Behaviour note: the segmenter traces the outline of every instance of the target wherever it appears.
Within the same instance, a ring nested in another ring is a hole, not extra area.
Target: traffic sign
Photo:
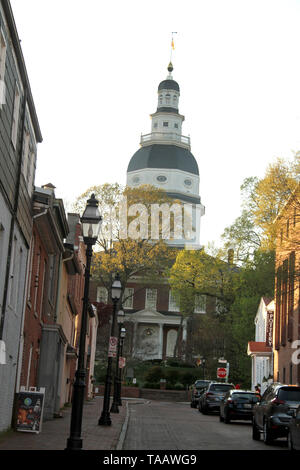
[[[220,378],[226,378],[227,374],[227,372],[226,368],[218,368],[217,371],[217,377]]]

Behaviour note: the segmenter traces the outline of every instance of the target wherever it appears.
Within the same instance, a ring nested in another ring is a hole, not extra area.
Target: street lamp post
[[[122,406],[121,393],[122,375],[122,368],[119,367],[119,369],[118,374],[119,372],[118,379],[118,399],[117,401],[119,406]],[[121,328],[120,339],[120,357],[122,357],[123,353],[123,345],[126,333],[126,332],[125,328]]]
[[[110,393],[112,381],[112,363],[113,353],[111,352],[109,346],[108,359],[107,371],[106,378],[104,394],[103,408],[101,416],[98,422],[99,425],[111,425],[110,413],[109,408],[110,397]],[[112,285],[111,294],[112,299],[113,303],[113,311],[110,341],[110,345],[117,340],[114,336],[116,319],[116,307],[121,295],[122,288],[120,280],[118,273]]]
[[[205,368],[206,358],[204,357],[202,358],[203,372],[203,380],[205,380]]]
[[[82,450],[82,445],[81,431],[85,386],[86,371],[85,364],[85,348],[87,328],[87,315],[89,300],[88,301],[89,291],[89,286],[91,259],[93,253],[92,246],[96,243],[99,233],[102,221],[98,206],[98,202],[93,193],[91,197],[87,202],[85,210],[81,218],[83,236],[86,247],[86,256],[85,279],[83,302],[79,345],[77,369],[75,375],[74,389],[73,394],[72,407],[70,431],[70,435],[67,441],[67,450]]]
[[[121,331],[122,325],[124,321],[124,312],[123,310],[119,310],[118,315],[118,341],[117,354],[115,366],[114,387],[113,401],[112,404],[110,411],[112,413],[119,413],[118,405],[118,401],[119,379],[119,365],[120,349]]]

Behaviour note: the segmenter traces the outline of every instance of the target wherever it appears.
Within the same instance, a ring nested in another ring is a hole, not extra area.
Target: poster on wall
[[[40,388],[38,392],[34,386],[28,390],[23,389],[17,394],[16,403],[16,431],[39,433],[42,427],[42,422],[44,402],[45,392],[45,388]]]

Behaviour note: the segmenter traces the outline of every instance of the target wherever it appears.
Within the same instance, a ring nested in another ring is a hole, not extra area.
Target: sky
[[[108,2],[99,0],[10,0],[13,10],[44,141],[38,147],[36,187],[50,182],[56,186],[56,197],[63,198],[67,211],[74,200],[91,186],[117,182],[125,185],[127,168],[130,158],[139,148],[140,135],[151,131],[150,114],[156,111],[158,84],[167,77],[167,67],[170,60],[172,31],[175,48],[172,52],[173,77],[180,85],[179,112],[185,116],[182,132],[191,138],[191,150],[199,165],[201,202],[206,207],[201,222],[200,243],[214,242],[218,245],[224,228],[232,224],[241,211],[240,186],[245,178],[251,176],[263,177],[266,169],[278,156],[290,161],[300,145],[300,0],[151,0],[112,0]]]

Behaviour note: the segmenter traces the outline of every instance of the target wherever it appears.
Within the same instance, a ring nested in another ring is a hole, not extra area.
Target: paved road
[[[189,403],[176,403],[152,401],[145,402],[129,404],[130,415],[123,450],[277,450],[287,450],[286,439],[274,441],[274,445],[268,446],[261,441],[253,441],[251,422],[235,421],[229,424],[221,423],[217,414],[204,415],[196,409],[191,408]]]

